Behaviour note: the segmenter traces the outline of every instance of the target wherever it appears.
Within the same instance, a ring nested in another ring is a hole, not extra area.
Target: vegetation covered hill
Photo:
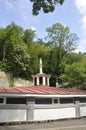
[[[21,27],[15,24],[16,23],[11,23],[10,25],[5,28],[0,28],[0,69],[6,72],[10,72],[13,77],[21,77],[25,79],[31,79],[31,75],[39,72],[39,57],[42,57],[43,61],[43,72],[50,74],[52,77],[49,84],[55,86],[57,81],[65,87],[76,87],[82,89],[86,89],[86,53],[74,53],[73,51],[76,49],[77,45],[78,38],[76,34],[70,32],[70,28],[66,26],[66,27],[59,23],[57,23],[46,29],[47,33],[45,40],[37,38],[36,36],[36,32],[35,31],[31,29],[27,29],[25,30]]]

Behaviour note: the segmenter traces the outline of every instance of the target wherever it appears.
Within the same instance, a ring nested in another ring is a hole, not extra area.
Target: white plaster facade
[[[40,120],[38,121],[43,120],[53,120],[58,119],[71,118],[75,118],[76,117],[75,108],[76,107],[70,107],[66,108],[53,108],[49,109],[48,107],[48,109],[44,108],[40,109],[39,107],[39,109],[35,109],[34,112],[34,120]]]
[[[23,109],[0,109],[0,122],[9,122],[22,121],[26,121],[26,120],[27,112],[26,114],[27,110]]]
[[[80,108],[80,116],[86,116],[86,104],[82,106]]]
[[[27,97],[27,99],[28,99],[26,104],[6,104],[6,98],[4,98],[5,102],[2,104],[0,104],[0,123],[5,122],[10,122],[23,121],[27,122],[28,121],[34,121],[51,120],[63,119],[70,118],[75,118],[82,117],[86,116],[86,103],[81,103],[77,102],[74,104],[75,103],[65,104],[59,104],[61,103],[54,104],[52,101],[52,104],[41,104],[43,105],[39,104],[40,105],[35,104],[35,100],[36,96],[34,97]],[[53,102],[53,98],[52,96],[52,100]],[[86,99],[86,94],[85,97]],[[21,95],[20,96],[21,98]]]

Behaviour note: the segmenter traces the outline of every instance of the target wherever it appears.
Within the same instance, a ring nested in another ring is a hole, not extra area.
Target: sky
[[[34,29],[36,30],[36,34],[38,38],[43,38],[47,36],[46,28],[51,27],[53,24],[60,23],[65,26],[67,26],[70,28],[70,32],[72,33],[76,33],[79,38],[78,45],[76,52],[80,51],[82,52],[86,52],[86,0],[65,0],[65,1],[62,6],[58,5],[56,7],[55,11],[52,13],[45,14],[41,10],[38,16],[33,16],[32,13],[32,2],[31,4],[30,0],[0,0],[0,27],[2,27],[4,28],[11,24],[13,22],[18,25],[25,29]]]

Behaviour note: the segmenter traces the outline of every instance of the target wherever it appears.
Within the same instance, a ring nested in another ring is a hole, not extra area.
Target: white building
[[[0,122],[4,122],[23,121],[35,121],[48,120],[52,120],[68,118],[76,118],[86,116],[86,91],[69,89],[60,88],[50,87],[49,84],[49,80],[50,76],[42,72],[42,61],[40,58],[40,72],[37,74],[32,76],[34,83],[34,85],[33,86],[23,87],[0,87]]]

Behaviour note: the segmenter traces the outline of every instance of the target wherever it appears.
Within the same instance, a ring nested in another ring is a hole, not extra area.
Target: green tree
[[[46,43],[48,47],[52,48],[52,50],[50,56],[51,58],[52,56],[52,61],[54,62],[51,62],[52,66],[51,68],[54,68],[53,71],[51,71],[54,77],[55,81],[55,83],[58,77],[58,81],[61,82],[59,76],[60,78],[60,75],[63,71],[62,61],[64,56],[65,56],[65,54],[74,50],[75,50],[77,41],[78,39],[77,35],[74,33],[70,33],[70,31],[69,27],[66,26],[65,28],[62,24],[58,23],[57,23],[48,28],[46,30],[48,34],[49,35],[45,38],[47,42],[48,43]]]
[[[69,53],[71,54],[67,54],[64,58],[63,62],[64,66],[64,73],[61,74],[61,78],[63,82],[63,84],[67,83],[66,86],[67,87],[75,87],[81,89],[86,89],[86,56],[82,55],[84,54],[74,53]]]
[[[70,30],[70,29],[67,25],[66,27],[63,25],[59,23],[55,23],[57,24],[54,24],[50,27],[46,29],[46,30],[48,34],[49,35],[45,38],[47,41],[47,43],[49,47],[55,46],[56,47],[60,47],[64,50],[66,51],[64,52],[69,52],[75,50],[76,48],[76,43],[78,39],[77,35],[75,33],[71,33]]]
[[[65,73],[63,74],[62,74],[61,78],[66,82],[68,83],[69,87],[73,87],[77,88],[82,89],[85,87],[86,88],[86,86],[84,86],[84,83],[86,85],[86,69],[85,68],[82,64],[78,63],[75,63],[71,65],[66,65],[65,69]]]
[[[30,29],[26,29],[24,32],[23,38],[24,42],[28,45],[32,42],[33,42],[36,35],[35,32],[35,30]]]
[[[0,28],[0,60],[4,59],[5,55],[6,47],[6,40],[7,36],[6,31],[4,28]]]
[[[47,62],[46,64],[48,57],[48,55],[50,48],[49,48],[46,46],[42,44],[36,42],[32,42],[34,43],[30,44],[30,46],[28,46],[28,51],[30,55],[31,58],[30,59],[31,62],[30,63],[33,70],[33,74],[40,72],[39,71],[39,58],[41,57],[43,60],[43,71],[48,73],[50,71],[45,70],[47,69]]]
[[[2,49],[1,55],[2,53],[0,68],[6,71],[10,71],[14,76],[18,76],[25,77],[27,78],[31,76],[32,69],[30,63],[30,54],[29,54],[27,46],[23,39],[24,37],[24,31],[21,27],[16,25],[15,23],[12,23],[4,29],[0,31],[1,32],[3,31],[3,33],[1,33],[3,35],[0,35],[0,38],[2,42],[0,44],[1,44],[0,49]]]
[[[28,52],[27,47],[23,42],[21,38],[17,37],[14,37],[14,36],[9,40],[10,46],[10,47],[9,51],[7,55],[7,59],[9,62],[10,66],[10,70],[13,74],[15,76],[25,77],[28,78],[30,76],[31,72],[30,61],[30,57]]]
[[[9,40],[13,35],[13,37],[17,37],[17,36],[21,37],[23,33],[23,29],[19,26],[18,27],[15,23],[11,23],[10,25],[5,28],[1,28],[0,31],[0,60],[1,60],[5,59],[7,54],[8,54],[10,47]]]
[[[64,1],[65,0],[31,0],[29,1],[33,2],[33,11],[32,9],[33,15],[38,15],[40,10],[42,9],[44,13],[54,12],[53,11],[55,10],[55,6],[58,4],[62,5]]]

